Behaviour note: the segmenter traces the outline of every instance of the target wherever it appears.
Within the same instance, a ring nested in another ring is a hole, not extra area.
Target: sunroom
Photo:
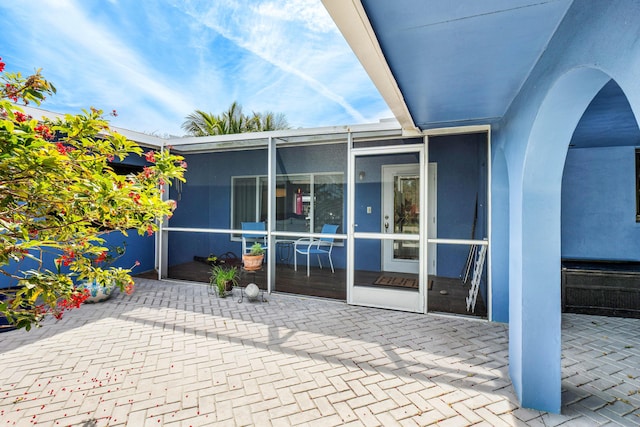
[[[486,125],[407,134],[394,120],[374,124],[191,138],[171,139],[171,150],[184,156],[188,164],[185,184],[172,186],[169,196],[179,204],[174,216],[164,223],[157,247],[158,278],[208,282],[212,260],[240,268],[240,286],[253,282],[265,291],[335,299],[352,304],[423,313],[439,312],[490,318],[489,227],[490,128]],[[242,269],[241,256],[247,246],[242,237],[259,238],[267,252],[260,271],[250,273]],[[318,251],[307,251],[311,240]]]

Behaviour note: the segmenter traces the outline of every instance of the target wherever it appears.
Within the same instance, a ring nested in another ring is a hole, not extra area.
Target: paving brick
[[[336,403],[332,403],[337,413],[345,424],[351,422],[358,420],[356,413],[350,408],[346,402],[338,402]]]
[[[281,406],[281,402],[276,398],[271,399],[259,401],[251,405],[251,411],[254,412],[267,411],[277,407]]]
[[[492,403],[486,406],[485,407],[495,414],[499,415],[507,413],[510,413],[519,406],[511,402],[504,400],[496,402]]]
[[[437,410],[438,409],[434,409],[429,411],[419,413],[414,419],[418,422],[419,425],[429,426],[446,420],[449,418]]]
[[[310,424],[314,422],[319,425],[322,423],[322,418],[319,411],[315,409],[305,410],[299,411],[288,417],[289,425],[305,425]]]
[[[70,312],[59,322],[45,322],[44,326],[27,334],[21,331],[4,332],[0,345],[3,368],[0,372],[0,419],[28,426],[34,415],[41,426],[63,421],[65,425],[82,425],[93,420],[97,426],[158,425],[171,426],[302,425],[417,426],[498,425],[523,426],[635,425],[640,423],[640,339],[634,331],[640,330],[640,319],[614,319],[580,315],[563,315],[562,378],[563,414],[550,414],[521,408],[508,378],[508,333],[505,325],[432,315],[422,315],[350,306],[343,303],[273,294],[267,303],[238,304],[236,299],[210,297],[205,286],[185,283],[157,282],[140,279],[134,296],[116,295],[109,301]]]
[[[541,416],[541,412],[535,410],[523,408],[515,408],[511,414],[520,420],[526,423],[532,420]]]
[[[506,420],[487,409],[487,408],[483,407],[476,410],[476,414],[495,427],[500,427],[502,426],[507,427],[515,425],[517,423],[517,419],[514,417],[508,417]]]

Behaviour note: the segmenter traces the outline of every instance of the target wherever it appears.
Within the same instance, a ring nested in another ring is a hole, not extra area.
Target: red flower
[[[56,145],[56,147],[59,153],[65,155],[67,154],[67,147],[63,146],[65,145],[60,142],[57,142]]]
[[[68,250],[59,258],[58,263],[62,263],[62,265],[67,266],[69,266],[74,259],[75,258],[75,254],[73,250]]]
[[[3,72],[5,68],[6,64],[7,63],[1,62],[2,58],[0,56],[0,72]]]
[[[107,252],[105,251],[104,250],[97,258],[96,256],[95,263],[97,264],[101,263],[105,261],[107,256]]]
[[[156,161],[155,156],[155,152],[153,151],[149,151],[144,154],[146,160],[151,163],[155,163]]]
[[[124,287],[125,292],[127,295],[131,295],[133,293],[134,289],[134,283],[135,282],[131,281]]]
[[[154,231],[152,226],[150,225],[148,225],[146,230],[148,235],[149,236],[153,235],[153,233]]]
[[[71,303],[69,304],[69,308],[79,308],[82,303],[87,299],[89,298],[90,294],[89,290],[85,288],[83,291],[78,291],[76,288],[76,291],[72,293],[71,299]]]
[[[25,122],[31,117],[19,111],[15,111],[14,116],[15,114],[15,120],[20,123]]]
[[[51,308],[52,315],[57,319],[61,319],[65,310],[69,310],[75,308],[79,308],[82,303],[90,296],[89,290],[85,288],[81,291],[76,287],[70,295],[70,300],[66,299],[63,299],[57,302],[56,306]]]
[[[51,140],[53,139],[53,135],[47,125],[42,124],[37,125],[34,129],[43,139],[47,140]]]
[[[8,83],[5,84],[5,89],[6,95],[8,98],[14,102],[18,102],[18,90],[12,84]]]
[[[133,201],[137,204],[141,203],[140,202],[140,198],[141,198],[140,194],[138,194],[132,191],[133,192],[129,192],[128,196],[133,199]]]

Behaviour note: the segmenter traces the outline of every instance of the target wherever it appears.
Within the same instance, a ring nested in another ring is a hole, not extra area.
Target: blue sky
[[[76,113],[91,106],[108,111],[117,110],[119,116],[110,120],[114,126],[163,136],[184,134],[180,127],[187,115],[197,109],[218,114],[226,110],[233,101],[240,102],[245,113],[271,111],[285,114],[291,127],[312,127],[376,122],[392,115],[319,0],[37,0],[0,2],[0,55],[7,64],[7,70],[29,73],[39,67],[59,92],[41,106],[50,111]]]

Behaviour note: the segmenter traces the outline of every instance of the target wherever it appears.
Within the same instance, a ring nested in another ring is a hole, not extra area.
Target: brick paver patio
[[[133,296],[116,294],[111,300],[69,312],[59,323],[49,319],[42,328],[29,332],[15,331],[0,334],[0,425],[37,426],[271,426],[305,425],[314,426],[387,426],[400,425],[477,426],[640,425],[640,320],[574,315],[563,315],[563,407],[561,416],[520,408],[508,376],[507,325],[432,315],[422,315],[352,306],[338,302],[273,294],[264,302],[238,302],[236,298],[219,299],[208,294],[206,285],[139,280]]]

